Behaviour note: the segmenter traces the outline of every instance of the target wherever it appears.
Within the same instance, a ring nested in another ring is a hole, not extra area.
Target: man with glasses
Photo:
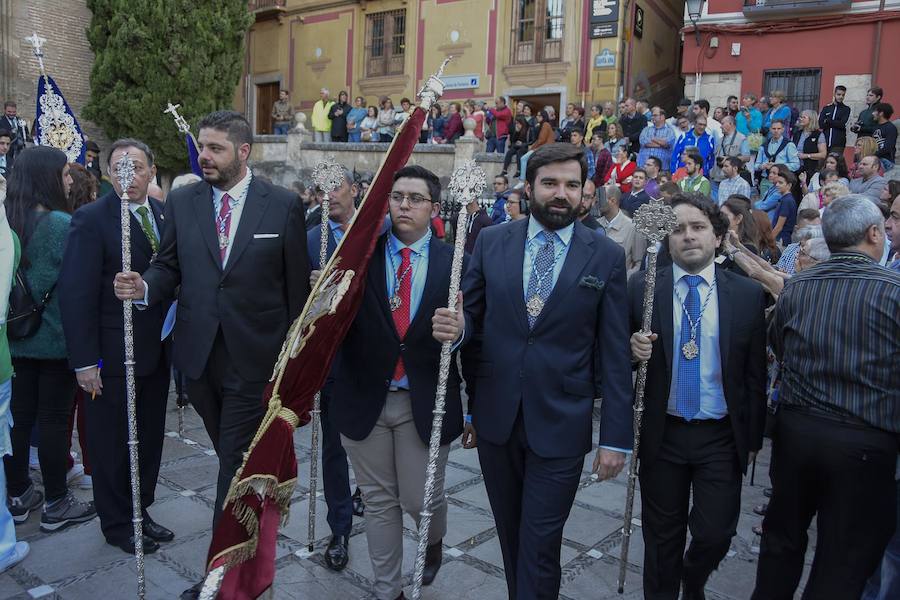
[[[423,511],[423,492],[441,350],[441,345],[434,342],[447,340],[447,328],[432,327],[432,317],[438,307],[446,306],[454,248],[436,239],[430,231],[431,219],[439,213],[441,186],[437,176],[421,166],[405,166],[395,174],[389,205],[392,229],[379,238],[367,275],[366,288],[359,311],[342,344],[336,365],[332,400],[332,421],[339,431],[366,502],[366,534],[374,575],[374,597],[380,600],[403,599],[403,513],[409,514],[417,524]],[[442,542],[447,523],[447,505],[443,490],[445,469],[450,443],[462,434],[464,421],[460,396],[460,378],[454,358],[451,363],[437,473],[423,583],[429,586],[441,566]],[[461,306],[454,316],[461,331],[463,322]]]
[[[666,123],[666,114],[664,109],[654,105],[652,111],[651,124],[643,129],[640,135],[640,150],[637,160],[638,167],[644,167],[649,157],[658,157],[664,164],[669,162],[672,148],[675,144],[675,133]]]
[[[694,123],[694,129],[687,132],[680,138],[673,149],[670,162],[670,172],[674,174],[679,169],[685,165],[683,154],[688,147],[695,147],[701,158],[703,175],[708,175],[714,164],[716,143],[711,134],[706,131],[708,118],[704,115],[698,115]]]

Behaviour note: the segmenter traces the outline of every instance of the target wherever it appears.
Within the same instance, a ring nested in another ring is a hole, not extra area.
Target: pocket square
[[[605,282],[600,280],[593,276],[585,276],[580,280],[579,285],[582,287],[593,289],[598,291],[602,291],[605,286]]]
[[[256,239],[267,239],[278,238],[280,234],[276,233],[256,233],[258,234],[254,234],[253,238]]]

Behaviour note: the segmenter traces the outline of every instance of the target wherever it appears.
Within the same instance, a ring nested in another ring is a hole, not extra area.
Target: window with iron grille
[[[811,68],[807,69],[779,70],[764,70],[764,87],[762,91],[763,95],[768,95],[773,91],[779,90],[785,92],[785,101],[799,111],[808,109],[818,112],[820,95],[821,73],[821,68]]]
[[[367,77],[373,77],[400,74],[404,73],[405,40],[406,10],[394,10],[368,15],[367,20],[366,71]]]
[[[565,0],[516,0],[514,19],[512,58],[513,64],[522,64],[552,62],[558,62],[562,60]]]

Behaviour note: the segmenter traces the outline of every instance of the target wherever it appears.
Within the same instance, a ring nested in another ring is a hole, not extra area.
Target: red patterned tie
[[[219,241],[219,246],[221,262],[224,266],[227,250],[227,243],[223,244],[222,241],[228,239],[230,234],[231,212],[231,198],[226,192],[222,197],[220,210],[216,220],[217,238]]]
[[[397,310],[392,311],[392,315],[397,332],[400,339],[404,339],[410,324],[410,302],[412,273],[410,267],[410,248],[403,248],[400,250],[401,256],[401,263],[396,273],[396,277],[399,282],[399,288],[397,292],[401,302]],[[401,380],[405,375],[405,370],[402,357],[400,357],[395,368],[393,379],[395,382]]]

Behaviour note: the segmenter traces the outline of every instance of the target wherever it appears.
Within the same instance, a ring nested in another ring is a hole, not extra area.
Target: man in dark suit
[[[631,191],[621,197],[620,208],[631,218],[641,205],[649,203],[652,198],[645,189],[648,179],[647,172],[642,168],[637,168],[632,175],[632,186]]]
[[[295,194],[253,177],[247,166],[253,134],[247,119],[232,110],[210,113],[200,121],[198,138],[204,181],[178,189],[167,197],[165,212],[166,227],[157,259],[144,273],[119,273],[115,285],[118,298],[133,298],[152,306],[171,296],[180,284],[175,331],[174,365],[187,377],[189,399],[198,411],[217,452],[220,462],[213,524],[218,520],[229,485],[266,411],[261,398],[290,324],[299,314],[309,294],[309,264],[302,207]],[[189,599],[199,596],[200,583],[182,596]]]
[[[58,284],[62,317],[70,364],[84,393],[95,396],[85,404],[88,431],[87,442],[93,468],[94,500],[106,541],[128,553],[134,553],[129,457],[122,304],[114,295],[112,281],[121,268],[121,250],[122,238],[120,189],[113,172],[115,191],[81,208],[73,217]],[[160,334],[171,296],[163,298],[148,310],[133,310],[137,421],[145,554],[155,552],[160,544],[174,539],[173,532],[156,523],[147,512],[154,499],[163,446],[170,362]],[[133,269],[146,270],[158,252],[160,235],[164,231],[163,204],[147,195],[148,186],[156,173],[152,151],[141,141],[121,138],[112,145],[109,159],[112,166],[127,152],[135,163],[135,179],[129,190],[131,217],[131,251]]]
[[[0,129],[10,131],[13,135],[8,155],[9,162],[13,162],[17,154],[24,150],[29,139],[29,129],[27,123],[18,117],[16,103],[12,101],[6,101],[4,104],[4,114],[0,121]]]
[[[319,226],[321,222],[321,203],[325,193],[319,187],[314,187],[313,192],[310,196],[310,204],[305,207],[305,212],[304,216],[305,222],[305,227],[308,231]]]
[[[717,249],[728,228],[728,221],[713,202],[701,194],[678,194],[672,202],[679,223],[666,242],[674,265],[658,270],[651,336],[641,333],[645,272],[631,279],[629,287],[633,361],[649,360],[641,441],[640,475],[644,545],[644,594],[647,599],[674,600],[703,599],[705,582],[726,554],[736,530],[740,507],[741,477],[754,453],[761,449],[766,410],[765,293],[756,282],[717,267],[714,260]],[[692,542],[685,553],[686,528],[690,527]],[[689,512],[691,492],[694,504]]]
[[[479,457],[501,544],[510,599],[558,598],[561,572],[559,561],[563,527],[570,511],[581,476],[584,455],[591,450],[593,399],[602,396],[599,447],[593,468],[602,480],[619,474],[632,444],[632,391],[628,349],[625,253],[614,243],[576,221],[588,169],[582,149],[569,144],[547,144],[531,155],[526,174],[526,192],[531,198],[531,218],[485,229],[479,239],[463,284],[466,337],[474,336],[482,342],[475,368],[474,424],[478,434]]]
[[[440,306],[446,307],[454,248],[433,237],[429,222],[439,212],[440,182],[435,175],[422,167],[410,166],[396,172],[390,199],[391,231],[379,238],[368,270],[366,289],[359,311],[342,345],[336,367],[332,403],[333,415],[366,501],[366,532],[374,573],[374,596],[379,600],[402,599],[403,511],[418,523],[423,509],[423,494],[442,344],[433,335],[432,317]],[[436,481],[423,584],[431,584],[441,564],[442,540],[447,527],[447,505],[443,490],[444,472],[451,442],[465,430],[460,397],[460,378],[453,359],[450,370]],[[460,336],[462,311],[460,306],[451,341]]]
[[[333,378],[329,377],[322,391],[320,405],[321,410],[322,468],[322,481],[326,503],[328,507],[327,520],[333,536],[324,554],[326,565],[334,571],[342,571],[349,561],[349,539],[352,525],[353,503],[349,486],[349,473],[347,455],[341,443],[340,434],[334,424],[330,409],[333,383]],[[345,169],[342,185],[329,195],[329,211],[327,249],[328,258],[333,254],[355,215],[354,199],[358,190],[351,173]],[[307,249],[313,270],[310,277],[311,287],[318,279],[321,270],[320,257],[321,220],[318,225],[307,231]]]
[[[465,208],[468,214],[466,234],[465,251],[470,254],[473,250],[477,239],[483,228],[491,226],[494,222],[485,209],[481,207],[479,199],[473,199]]]

